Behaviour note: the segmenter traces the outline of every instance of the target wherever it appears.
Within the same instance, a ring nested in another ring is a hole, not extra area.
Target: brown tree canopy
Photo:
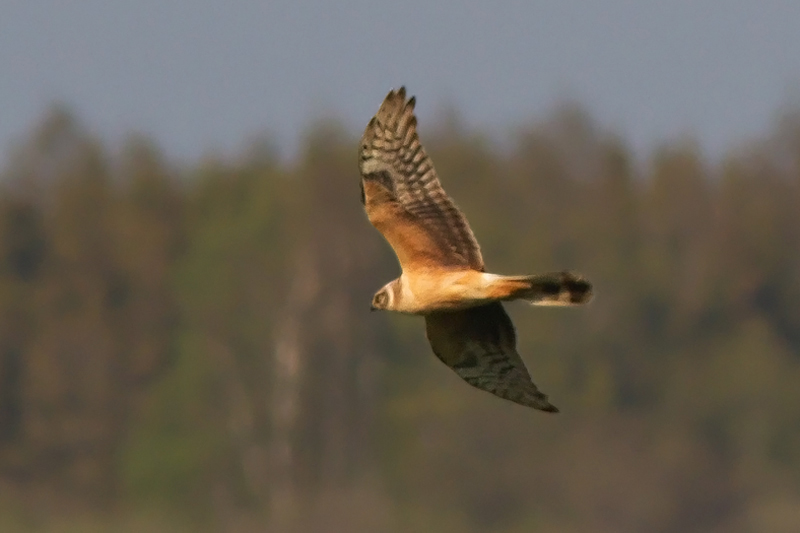
[[[0,185],[0,529],[11,531],[65,531],[69,528],[211,531],[584,531],[743,532],[800,531],[800,115],[787,111],[769,135],[733,150],[721,161],[709,161],[692,141],[669,142],[643,159],[578,108],[566,107],[545,122],[518,129],[515,144],[500,151],[483,136],[449,123],[422,129],[444,185],[468,216],[492,271],[514,273],[573,268],[595,281],[597,298],[588,309],[571,313],[509,305],[518,329],[520,351],[536,379],[564,409],[552,418],[479,393],[461,383],[429,353],[421,319],[368,312],[371,294],[398,272],[392,252],[366,220],[360,206],[355,136],[328,122],[311,131],[297,160],[284,164],[265,141],[239,156],[177,165],[146,138],[134,135],[113,149],[88,132],[68,110],[55,108],[7,158]]]

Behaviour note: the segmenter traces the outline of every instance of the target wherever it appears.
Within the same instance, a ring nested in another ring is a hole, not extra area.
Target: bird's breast
[[[464,309],[486,303],[486,291],[481,272],[470,270],[423,270],[401,275],[402,295],[402,303],[403,312],[410,312],[414,314],[427,314],[431,312]]]

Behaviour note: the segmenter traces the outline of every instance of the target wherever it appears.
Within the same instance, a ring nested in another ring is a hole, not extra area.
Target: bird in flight
[[[587,303],[592,297],[591,283],[569,272],[516,276],[499,275],[486,272],[478,243],[464,215],[442,188],[436,172],[419,139],[414,111],[415,98],[406,99],[405,87],[389,92],[377,113],[369,122],[359,144],[359,166],[361,177],[361,199],[369,220],[394,249],[402,271],[400,277],[387,284],[375,294],[370,308],[425,316],[427,338],[435,355],[470,385],[516,403],[549,412],[559,412],[533,382],[517,350],[515,329],[501,302],[520,299],[539,306],[574,306]]]

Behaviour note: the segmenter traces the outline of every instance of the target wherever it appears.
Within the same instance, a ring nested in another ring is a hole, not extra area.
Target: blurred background
[[[800,208],[800,3],[791,1],[549,2],[304,2],[231,1],[25,2],[4,2],[0,35],[0,530],[12,532],[317,532],[791,532],[800,531]],[[469,217],[491,271],[513,274],[571,268],[592,279],[598,296],[589,308],[570,311],[507,306],[518,328],[520,351],[535,379],[563,413],[550,417],[474,390],[434,358],[425,340],[422,319],[367,311],[372,293],[399,273],[393,253],[365,218],[359,200],[356,140],[388,90],[403,84],[417,97],[421,134],[446,187]]]

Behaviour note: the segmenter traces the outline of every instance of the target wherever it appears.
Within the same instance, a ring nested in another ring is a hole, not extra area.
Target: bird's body
[[[409,314],[424,315],[439,311],[456,311],[484,305],[491,302],[524,299],[535,305],[553,305],[560,306],[571,305],[566,301],[558,300],[558,297],[567,298],[569,293],[561,290],[561,277],[570,275],[561,273],[536,276],[505,276],[473,270],[438,271],[434,269],[421,269],[410,274],[404,273],[385,287],[389,295],[389,303],[382,309]],[[539,287],[545,283],[550,283],[553,287],[548,293]]]
[[[372,308],[425,316],[427,336],[435,355],[471,385],[520,404],[551,412],[558,411],[533,383],[516,349],[516,337],[513,325],[500,302],[521,299],[536,305],[572,306],[588,302],[591,297],[591,285],[581,278],[567,272],[537,275],[509,276],[486,273],[479,245],[465,217],[443,190],[434,169],[419,140],[414,112],[415,98],[406,101],[405,88],[388,93],[378,112],[369,123],[362,138],[359,152],[362,198],[369,220],[383,235],[392,247],[402,268],[401,276],[383,287],[373,298]]]
[[[390,300],[384,309],[409,314],[424,315],[438,311],[452,311],[466,309],[494,301],[491,295],[496,292],[497,276],[472,270],[455,270],[442,273],[435,271],[418,271],[411,275],[404,274],[386,286],[390,292]]]

